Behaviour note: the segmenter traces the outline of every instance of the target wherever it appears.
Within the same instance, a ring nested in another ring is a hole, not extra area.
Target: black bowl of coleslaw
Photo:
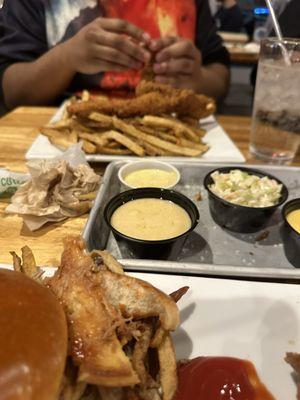
[[[222,227],[235,232],[244,233],[253,233],[265,227],[273,214],[288,198],[288,190],[285,184],[276,177],[272,175],[259,170],[245,167],[223,167],[210,171],[204,179],[204,186],[208,193],[209,205],[211,215],[214,221]],[[246,186],[248,189],[244,189],[239,186],[244,179],[249,181],[242,182],[242,186]],[[241,171],[233,178],[233,171]],[[217,182],[220,177],[225,180],[224,182]],[[231,179],[228,183],[228,187],[226,186],[226,179]],[[273,205],[271,199],[274,198]]]

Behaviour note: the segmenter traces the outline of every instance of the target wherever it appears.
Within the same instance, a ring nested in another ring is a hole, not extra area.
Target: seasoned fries
[[[72,100],[69,107],[65,110],[61,120],[55,123],[47,125],[41,129],[42,133],[47,136],[52,144],[64,149],[80,140],[83,142],[83,150],[88,154],[132,155],[139,156],[173,156],[196,157],[200,156],[210,148],[201,140],[206,133],[199,125],[199,121],[195,116],[187,114],[182,115],[174,110],[168,108],[169,114],[150,115],[151,108],[142,107],[143,112],[126,118],[121,116],[117,113],[105,113],[105,106],[102,112],[96,109],[100,104],[110,105],[110,100],[103,96],[93,97],[85,90],[80,100]],[[164,99],[169,98],[163,90],[167,90],[179,97],[180,91],[167,87],[155,89],[155,84],[151,84],[149,88],[142,83],[140,96],[144,96],[142,89],[153,90],[153,94]],[[214,105],[210,99],[203,99],[203,111],[206,115],[214,112]],[[74,110],[73,105],[87,105],[84,113]],[[197,100],[199,96],[189,93],[189,101],[193,100],[193,95]],[[134,108],[127,99],[129,109]],[[98,105],[93,108],[93,102]],[[139,90],[136,91],[139,99]]]

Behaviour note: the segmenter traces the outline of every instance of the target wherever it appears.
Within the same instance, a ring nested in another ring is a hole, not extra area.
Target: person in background
[[[229,56],[216,32],[216,28],[206,0],[37,0],[5,0],[0,13],[1,28],[4,33],[0,41],[0,58],[1,96],[3,101],[9,109],[21,105],[40,105],[52,103],[58,100],[61,95],[67,95],[83,89],[113,90],[119,88],[132,91],[139,81],[142,69],[154,55],[154,64],[153,68],[156,82],[168,83],[178,88],[189,88],[202,93],[216,97],[223,97],[227,91],[229,83]]]
[[[243,15],[241,10],[236,0],[220,0],[218,9],[214,16],[216,20],[217,24],[218,30],[222,31],[233,32],[240,32],[243,28]]]

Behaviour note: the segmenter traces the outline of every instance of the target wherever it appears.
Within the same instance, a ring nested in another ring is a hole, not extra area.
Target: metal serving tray
[[[117,175],[119,170],[126,162],[113,162],[108,167],[104,176],[102,185],[84,230],[83,236],[86,241],[89,250],[106,248],[121,261],[126,268],[131,270],[154,271],[173,273],[256,277],[298,279],[300,278],[300,271],[292,266],[286,258],[281,239],[280,230],[282,223],[280,210],[277,210],[266,228],[253,234],[244,234],[234,233],[223,229],[214,223],[210,215],[208,204],[207,194],[203,186],[203,179],[208,172],[216,168],[215,164],[190,165],[180,162],[171,163],[181,172],[181,179],[175,189],[191,198],[198,207],[200,214],[200,220],[197,227],[187,240],[182,252],[176,261],[137,260],[132,257],[126,248],[120,248],[106,224],[103,217],[103,211],[104,207],[110,199],[124,189],[119,182]],[[289,199],[300,197],[300,168],[262,165],[257,165],[256,168],[276,176],[286,184],[289,190]],[[264,231],[268,231],[268,237],[263,240],[258,240]],[[201,193],[202,201],[196,201],[196,196]],[[239,168],[236,164],[232,168]]]

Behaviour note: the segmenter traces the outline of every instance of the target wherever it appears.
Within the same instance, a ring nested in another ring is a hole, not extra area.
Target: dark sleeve
[[[228,8],[221,7],[216,14],[215,17],[219,22],[218,26],[221,31],[234,32],[240,32],[243,26],[243,16],[239,6],[235,4],[235,6]]]
[[[293,0],[289,2],[285,9],[280,16],[279,20],[282,31],[284,37],[295,38],[300,38],[300,22],[299,24],[300,16],[300,1],[298,0]]]
[[[17,62],[28,61],[33,61],[47,51],[47,43],[45,21],[44,8],[41,0],[5,0],[2,8],[0,11],[0,84],[1,82],[0,102],[3,98],[2,87],[2,79],[5,69],[10,65]]]
[[[196,45],[202,53],[203,64],[205,65],[213,63],[221,63],[228,66],[230,62],[229,53],[223,45],[222,40],[217,33],[216,25],[209,8],[208,0],[196,0],[197,13],[196,38]]]

